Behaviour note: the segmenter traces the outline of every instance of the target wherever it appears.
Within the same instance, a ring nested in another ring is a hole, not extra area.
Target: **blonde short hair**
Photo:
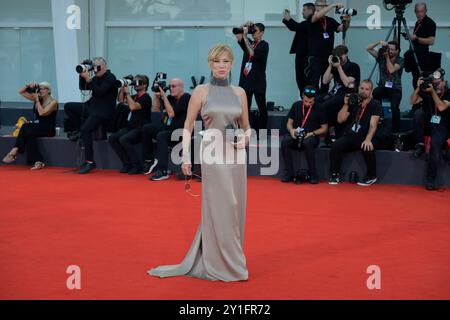
[[[230,46],[226,44],[220,44],[213,46],[210,50],[208,56],[208,63],[210,63],[215,59],[216,59],[224,53],[227,53],[232,61],[234,60],[234,57],[233,52]]]
[[[43,81],[45,82],[40,82],[39,85],[40,87],[44,87],[48,89],[50,94],[51,94],[51,86],[49,82],[47,82]]]

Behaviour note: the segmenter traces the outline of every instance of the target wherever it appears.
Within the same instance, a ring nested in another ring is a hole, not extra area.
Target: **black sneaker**
[[[285,174],[283,178],[282,177],[281,182],[286,183],[292,182],[294,181],[294,177],[292,175],[286,174]]]
[[[425,188],[429,191],[433,191],[437,190],[436,186],[435,185],[434,179],[428,178],[427,179]]]
[[[120,171],[120,173],[128,173],[132,167],[130,164],[124,164]]]
[[[416,143],[415,149],[413,153],[414,158],[418,159],[418,158],[422,157],[421,156],[425,151],[424,144],[422,143],[418,143],[417,145]]]
[[[140,166],[134,165],[133,165],[128,172],[129,175],[134,175],[141,174],[142,172],[142,170]]]
[[[360,186],[369,186],[373,184],[377,181],[377,178],[375,177],[369,178],[371,177],[367,177],[357,183]]]
[[[155,160],[147,161],[145,162],[144,169],[143,171],[145,175],[147,175],[151,174],[156,167],[158,163],[158,161],[157,159],[153,159]]]
[[[79,139],[80,135],[78,131],[73,131],[75,132],[69,132],[67,135],[68,139],[73,142],[75,142]]]
[[[159,181],[169,179],[170,176],[166,170],[157,170],[155,174],[149,179],[152,181]]]
[[[329,180],[329,184],[332,185],[336,185],[340,182],[339,175],[340,174],[334,173],[333,173],[330,178]]]
[[[96,166],[95,162],[85,162],[81,167],[79,171],[78,170],[78,174],[87,174],[91,172]]]

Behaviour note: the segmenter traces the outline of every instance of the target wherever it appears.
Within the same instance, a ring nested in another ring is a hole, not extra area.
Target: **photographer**
[[[411,97],[411,104],[422,107],[414,111],[414,131],[417,144],[414,156],[419,157],[425,151],[423,141],[425,131],[431,135],[430,148],[430,154],[427,166],[426,175],[426,189],[431,191],[436,189],[437,168],[442,156],[442,147],[450,136],[450,91],[447,83],[443,78],[435,79],[432,83],[426,84],[421,77],[417,82],[417,87]]]
[[[348,29],[351,19],[349,15],[341,15],[342,23],[341,25],[334,19],[326,16],[331,10],[336,9],[343,8],[343,4],[335,4],[327,5],[326,1],[322,0],[317,0],[315,3],[316,11],[312,17],[311,22],[308,26],[308,58],[307,75],[308,83],[317,87],[319,87],[321,77],[325,72],[327,68],[329,55],[331,54],[334,47],[334,42],[335,34]]]
[[[372,99],[373,83],[369,80],[365,80],[361,82],[359,89],[359,94],[354,93],[345,97],[343,106],[338,115],[338,122],[345,125],[345,132],[343,136],[338,139],[332,144],[330,155],[331,178],[328,183],[334,185],[339,183],[343,154],[351,151],[362,150],[367,168],[367,173],[364,179],[357,183],[358,185],[365,186],[369,186],[377,181],[376,170],[376,158],[374,149],[373,141],[382,112],[380,102]]]
[[[168,158],[169,146],[178,142],[171,141],[171,136],[173,131],[184,127],[184,123],[186,119],[188,106],[191,95],[184,92],[184,84],[181,79],[175,78],[170,80],[169,87],[170,91],[170,95],[166,96],[165,92],[166,88],[159,87],[159,92],[154,92],[153,103],[153,112],[162,112],[163,115],[161,124],[148,124],[143,127],[143,152],[145,161],[144,174],[150,174],[156,169],[156,173],[149,179],[153,181],[158,181],[168,179],[169,175],[167,170],[169,160]],[[157,140],[157,158],[155,158],[153,150],[153,139]]]
[[[400,105],[402,97],[402,85],[401,80],[404,64],[404,60],[399,55],[400,51],[400,47],[397,41],[391,41],[387,43],[383,41],[377,41],[369,46],[367,50],[377,61],[379,65],[379,74],[380,72],[378,87],[374,90],[373,95],[374,99],[382,102],[382,99],[387,98],[390,102],[392,114],[392,132],[396,134],[399,130],[400,122]],[[378,51],[374,50],[379,44],[383,47]]]
[[[343,45],[338,45],[333,51],[328,60],[329,65],[325,73],[322,78],[322,87],[328,87],[331,81],[334,80],[334,85],[328,94],[324,97],[322,106],[327,114],[328,123],[330,127],[336,127],[336,136],[340,137],[340,129],[337,125],[337,116],[344,102],[345,94],[354,91],[359,87],[360,77],[360,69],[359,65],[349,60],[348,55],[348,48]]]
[[[20,89],[19,94],[29,100],[34,102],[33,109],[35,116],[35,121],[24,123],[20,130],[14,146],[10,151],[3,159],[3,163],[13,163],[17,158],[18,154],[23,154],[26,150],[27,154],[27,163],[33,163],[32,170],[36,170],[41,169],[45,166],[43,158],[38,148],[37,137],[49,137],[55,135],[56,117],[58,107],[58,103],[55,98],[51,95],[51,85],[47,82],[42,82],[38,84],[31,83]]]
[[[92,97],[84,103],[67,103],[64,108],[69,122],[76,132],[69,135],[69,139],[76,141],[78,137],[82,140],[85,151],[85,163],[82,164],[78,172],[80,174],[87,174],[96,167],[94,160],[92,133],[102,125],[106,126],[114,116],[114,110],[116,105],[117,89],[115,85],[116,77],[107,68],[107,64],[104,58],[99,57],[92,60],[92,66],[95,76],[91,77],[89,70],[84,69],[79,76],[79,90],[92,90]],[[82,66],[88,61],[83,61]]]
[[[315,150],[318,146],[320,141],[320,136],[326,133],[328,127],[324,110],[319,105],[315,104],[316,88],[310,86],[306,86],[303,95],[303,100],[294,103],[288,115],[287,128],[289,134],[284,137],[281,144],[282,154],[285,165],[285,173],[282,182],[291,182],[294,178],[294,169],[292,157],[290,149],[304,150],[308,165],[310,176],[309,183],[314,184],[319,183],[319,178],[317,172],[315,158]]]
[[[142,173],[142,168],[135,150],[134,145],[142,141],[142,127],[147,123],[151,122],[151,112],[152,100],[147,92],[149,83],[148,77],[144,75],[137,75],[133,80],[136,95],[131,95],[127,84],[121,87],[118,97],[119,102],[128,106],[130,111],[128,117],[126,127],[121,129],[117,132],[109,136],[109,142],[116,153],[122,161],[123,166],[120,172],[132,175]]]
[[[303,9],[302,13],[304,21],[299,23],[292,19],[289,10],[284,10],[282,23],[283,22],[289,30],[295,32],[295,35],[290,50],[290,54],[295,54],[295,62],[296,80],[299,91],[302,96],[304,88],[307,84],[307,81],[305,73],[305,68],[307,64],[308,42],[307,31],[308,33],[308,26],[315,11],[315,5],[312,3],[307,3],[303,5]]]
[[[266,69],[269,50],[269,45],[266,41],[262,40],[264,34],[265,26],[261,23],[255,23],[249,22],[237,29],[241,29],[242,33],[235,34],[239,45],[244,52],[242,61],[239,85],[241,87],[246,91],[249,113],[249,115],[253,96],[254,94],[260,115],[260,124],[259,128],[266,129],[268,117],[266,101]],[[252,34],[253,41],[248,38],[248,34]]]

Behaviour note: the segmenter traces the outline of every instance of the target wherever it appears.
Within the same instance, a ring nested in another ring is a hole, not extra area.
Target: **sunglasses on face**
[[[201,195],[193,193],[191,190],[191,185],[192,177],[194,176],[201,179],[201,176],[194,174],[193,174],[189,176],[185,176],[185,187],[184,185],[185,192],[189,194],[194,197],[198,197]]]

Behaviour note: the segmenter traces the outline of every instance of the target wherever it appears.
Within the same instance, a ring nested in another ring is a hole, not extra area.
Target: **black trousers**
[[[173,130],[168,128],[164,125],[160,124],[148,124],[143,127],[142,132],[143,153],[145,161],[154,160],[155,158],[153,148],[153,139],[156,139],[157,143],[157,151],[158,169],[163,170],[167,170],[168,166],[169,146],[173,146],[180,142],[178,141],[171,141]]]
[[[282,155],[284,161],[286,174],[290,176],[294,176],[294,168],[292,154],[290,151],[292,149],[296,150],[301,150],[305,152],[306,158],[311,177],[318,178],[315,159],[316,149],[320,142],[320,138],[316,136],[305,139],[301,148],[301,149],[298,148],[298,141],[288,134],[289,135],[285,135],[281,143]]]
[[[435,124],[431,124],[431,139],[430,144],[429,159],[427,167],[427,178],[431,180],[435,180],[437,173],[437,168],[442,158],[442,147],[449,137],[450,133],[446,126],[441,124],[437,125]]]
[[[90,115],[89,112],[83,103],[66,103],[64,109],[73,128],[80,131],[80,137],[83,143],[85,151],[85,161],[94,161],[93,142],[92,136],[92,132],[96,130],[102,125],[107,125],[111,120],[100,117],[94,115]]]
[[[245,90],[246,92],[248,105],[249,115],[252,102],[253,94],[255,97],[256,103],[258,107],[260,115],[260,124],[259,128],[262,129],[267,129],[268,115],[266,100],[266,93],[261,93],[250,91]],[[253,124],[252,127],[254,127]]]
[[[342,107],[343,107],[344,103],[345,94],[343,93],[339,93],[334,96],[322,102],[321,106],[326,113],[329,127],[335,127],[336,136],[339,137],[343,134],[341,134],[342,129],[342,125],[338,124],[337,120],[338,114]]]
[[[119,157],[124,165],[131,165],[139,167],[139,159],[135,149],[134,145],[142,141],[142,127],[138,127],[136,128],[123,128],[117,132],[110,135],[108,140],[113,149]]]
[[[306,70],[305,69],[307,80],[307,84],[315,86],[318,90],[320,87],[320,80],[322,76],[325,72],[329,64],[328,61],[328,57],[330,56],[326,55],[328,56],[310,56],[308,57]]]
[[[367,167],[367,172],[366,176],[370,178],[376,177],[376,158],[375,151],[362,151],[361,146],[362,142],[365,140],[365,136],[358,134],[348,134],[350,135],[345,135],[338,139],[332,144],[330,154],[330,165],[332,174],[339,174],[341,169],[342,163],[343,154],[348,152],[360,150],[363,152],[364,159]]]
[[[28,164],[29,163],[34,163],[37,161],[43,162],[43,157],[39,150],[37,143],[37,137],[47,137],[55,135],[55,128],[44,125],[37,123],[27,123],[22,126],[18,136],[16,140],[15,147],[18,147],[18,152],[23,154],[26,150]]]
[[[400,122],[400,105],[402,97],[402,91],[398,89],[382,87],[377,87],[373,92],[373,98],[382,102],[382,99],[389,99],[392,113],[392,132],[399,132]]]
[[[296,54],[295,61],[296,81],[299,91],[301,97],[302,95],[305,87],[308,83],[307,82],[307,78],[305,73],[305,69],[307,64],[307,57],[303,55]]]
[[[415,140],[415,143],[424,143],[424,136],[426,135],[430,135],[430,125],[431,115],[427,115],[422,109],[418,109],[414,111],[413,118],[413,132]]]

